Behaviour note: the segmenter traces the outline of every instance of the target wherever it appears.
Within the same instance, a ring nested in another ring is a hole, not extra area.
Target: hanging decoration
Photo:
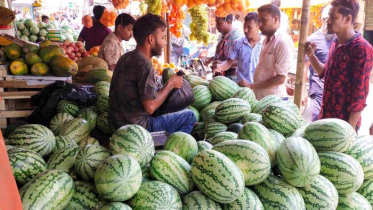
[[[110,11],[107,9],[105,9],[103,14],[101,18],[100,19],[100,23],[108,27],[114,26],[115,24],[115,20],[117,16],[116,12],[114,11]]]
[[[185,12],[183,11],[181,7],[177,7],[173,2],[172,4],[172,11],[169,16],[170,31],[172,34],[179,38],[180,37],[182,36],[183,22],[186,16],[185,17]]]

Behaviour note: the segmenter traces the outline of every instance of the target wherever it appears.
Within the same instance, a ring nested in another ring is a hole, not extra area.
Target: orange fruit
[[[177,66],[173,63],[170,63],[169,67],[170,65],[170,68],[175,68]]]

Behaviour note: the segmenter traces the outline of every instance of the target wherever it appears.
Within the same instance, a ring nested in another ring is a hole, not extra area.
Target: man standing
[[[248,87],[254,90],[257,99],[259,100],[269,95],[278,95],[286,99],[287,95],[285,84],[288,72],[291,66],[291,63],[294,57],[294,51],[293,42],[290,36],[284,31],[280,29],[280,8],[273,4],[262,5],[258,10],[258,16],[261,33],[266,36],[265,40],[263,41],[263,45],[260,56],[259,62],[254,74],[254,81],[253,85],[243,80],[239,84],[239,85]]]
[[[159,16],[148,13],[137,20],[133,29],[134,33],[134,37],[137,43],[136,49],[123,55],[117,63],[111,83],[109,101],[109,123],[112,130],[114,131],[124,125],[131,124],[137,124],[145,128],[150,132],[161,131],[165,131],[170,134],[179,131],[187,133],[191,133],[196,119],[194,113],[189,109],[156,117],[151,116],[162,104],[166,99],[170,92],[175,88],[181,88],[183,83],[183,78],[175,74],[171,77],[162,89],[156,92],[156,86],[155,71],[152,66],[151,57],[161,55],[166,42],[166,25],[163,19]]]
[[[222,63],[217,65],[214,71],[219,72],[223,72],[229,69],[234,61],[238,60],[237,77],[237,84],[243,80],[244,80],[248,83],[252,84],[255,69],[259,61],[259,57],[261,50],[262,45],[261,40],[261,36],[259,33],[259,27],[258,16],[256,12],[250,12],[245,16],[243,28],[245,36],[240,38],[235,41],[233,46],[231,50],[228,55],[228,59]]]
[[[42,22],[46,24],[49,24],[49,17],[45,15],[42,15]]]
[[[290,32],[290,28],[289,19],[288,15],[280,10],[281,15],[280,18],[281,19],[280,22],[280,29],[284,30],[285,32],[289,34]],[[273,4],[279,7],[280,9],[281,5],[281,0],[271,0],[271,4]]]
[[[338,118],[347,121],[354,128],[358,130],[361,123],[361,113],[366,105],[366,100],[369,90],[369,79],[373,64],[373,50],[371,45],[358,33],[354,31],[353,26],[354,22],[359,10],[359,3],[355,0],[333,0],[331,4],[332,6],[329,12],[329,18],[327,22],[327,29],[329,34],[336,33],[337,39],[331,45],[327,61],[325,65],[317,59],[315,52],[317,48],[316,42],[306,43],[306,52],[312,66],[321,78],[324,78],[324,85],[323,98],[321,110],[319,115],[319,119],[328,118]]]

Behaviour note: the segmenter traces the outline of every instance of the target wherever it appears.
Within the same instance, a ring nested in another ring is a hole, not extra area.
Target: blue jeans
[[[190,109],[186,109],[181,111],[167,114],[161,115],[157,117],[150,117],[148,121],[148,123],[147,130],[150,132],[165,131],[170,134],[171,134],[178,131],[184,132],[190,134],[193,128],[196,121],[196,118],[193,112],[194,111],[188,110]]]
[[[322,94],[313,94],[310,96],[311,100],[311,104],[312,108],[311,107],[312,116],[312,120],[311,118],[312,122],[313,122],[319,119],[318,118],[320,112],[322,100]]]

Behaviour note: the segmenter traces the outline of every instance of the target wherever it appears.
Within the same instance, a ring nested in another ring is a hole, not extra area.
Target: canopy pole
[[[305,55],[305,44],[307,40],[308,34],[309,23],[310,13],[310,8],[311,0],[303,0],[301,19],[300,32],[298,50],[297,67],[296,76],[295,87],[294,102],[299,108],[301,107],[302,95],[304,91],[305,86],[304,83],[307,82],[303,80],[304,69]]]

